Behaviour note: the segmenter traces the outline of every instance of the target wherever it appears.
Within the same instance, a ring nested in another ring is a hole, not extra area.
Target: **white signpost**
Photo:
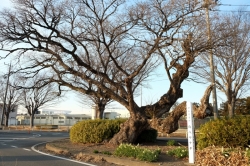
[[[193,107],[191,102],[187,102],[186,104],[187,112],[187,125],[188,139],[188,143],[189,159],[189,163],[190,163],[194,164],[195,160],[195,132],[194,134],[195,130],[194,126],[193,109]]]

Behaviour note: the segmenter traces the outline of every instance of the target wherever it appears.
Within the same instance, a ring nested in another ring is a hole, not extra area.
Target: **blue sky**
[[[169,87],[169,83],[168,82],[165,73],[163,73],[162,76],[154,78],[148,83],[150,88],[145,89],[143,87],[141,92],[143,97],[142,99],[141,96],[140,96],[136,98],[137,102],[140,106],[142,101],[142,105],[153,103],[159,99],[161,95],[165,92],[166,93]],[[181,85],[184,90],[183,94],[183,98],[179,99],[178,102],[186,101],[195,102],[199,102],[207,86],[207,85],[198,84],[193,82],[186,81]],[[68,93],[67,95],[67,99],[66,99],[62,102],[53,108],[53,109],[57,109],[68,110],[72,111],[75,113],[90,113],[90,109],[86,109],[89,107],[81,105],[78,101],[77,96],[76,96],[72,93]],[[250,5],[250,0],[221,0],[220,3],[223,4],[219,8],[222,12],[234,10],[235,11],[240,7],[238,6],[233,6],[235,5]],[[223,94],[218,91],[217,90],[217,95],[218,105],[225,100],[225,98]],[[1,6],[0,8],[5,7],[9,7],[10,5],[10,0],[1,0]],[[110,110],[116,110],[117,108],[121,108],[123,107],[118,104],[113,104],[109,107],[113,108]],[[0,62],[0,72],[2,73],[5,69],[3,62]],[[248,6],[248,11],[250,11],[250,6]],[[122,112],[125,116],[126,112],[123,111]],[[120,111],[123,109],[119,109]],[[160,69],[163,70],[163,68]]]

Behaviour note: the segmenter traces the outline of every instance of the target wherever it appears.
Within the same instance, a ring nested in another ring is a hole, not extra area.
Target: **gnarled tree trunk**
[[[125,123],[121,124],[121,128],[119,132],[110,140],[110,143],[114,144],[127,143],[134,143],[137,139],[140,133],[145,130],[149,128],[149,124],[146,116],[139,113],[137,113],[129,118]]]
[[[129,110],[130,114],[130,118],[122,125],[120,130],[110,141],[110,143],[117,144],[124,143],[122,142],[134,143],[141,132],[149,128],[151,124],[148,119],[153,117],[148,116],[151,115],[156,118],[160,118],[164,113],[169,112],[170,109],[174,104],[177,100],[183,96],[183,91],[181,87],[181,83],[190,75],[188,70],[191,65],[195,59],[196,52],[190,49],[190,40],[188,37],[183,43],[182,47],[185,53],[184,54],[185,58],[181,64],[174,60],[170,61],[171,66],[176,69],[176,72],[172,74],[172,76],[169,75],[170,81],[170,86],[168,92],[161,97],[159,101],[151,105],[145,106],[137,109],[139,110],[132,110],[137,107],[130,107],[131,110]],[[128,99],[130,102],[130,106],[133,105],[133,100],[128,95]],[[176,128],[176,124],[167,123],[172,126],[168,129]],[[132,80],[128,80],[129,81],[124,83],[131,84]],[[162,56],[165,64],[167,60]],[[168,71],[167,67],[165,66],[166,70]],[[128,89],[132,89],[129,86]]]
[[[154,128],[160,132],[167,133],[169,134],[177,130],[178,128],[178,121],[182,115],[183,116],[186,112],[186,103],[185,101],[180,104],[164,119],[152,119],[150,122],[151,127]],[[212,110],[212,108],[209,104],[209,99],[212,89],[213,86],[211,84],[206,90],[201,100],[201,105],[198,107],[194,105],[193,106],[194,117],[201,119],[206,117],[206,111],[207,109]]]
[[[201,119],[205,118],[207,115],[207,114],[206,110],[210,110],[210,114],[212,114],[213,110],[213,108],[209,103],[209,99],[211,92],[213,88],[213,85],[209,85],[206,90],[201,100],[200,101],[201,103],[199,107],[197,108],[195,105],[194,108],[194,114],[193,112],[195,118]]]

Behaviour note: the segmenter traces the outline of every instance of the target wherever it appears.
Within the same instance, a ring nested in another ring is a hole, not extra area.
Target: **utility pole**
[[[141,107],[142,107],[142,84],[140,88],[141,88],[140,91],[141,89]]]
[[[209,47],[210,64],[210,72],[211,82],[213,86],[212,95],[213,101],[213,105],[214,119],[218,119],[219,117],[217,103],[216,85],[215,81],[214,66],[213,57],[212,46],[211,33],[210,24],[209,11],[209,7],[211,4],[211,0],[205,0],[205,6],[204,4],[206,11],[205,9],[206,13],[206,17],[207,29],[207,35]]]
[[[11,74],[10,70],[11,72],[11,63],[9,66],[8,76],[7,74],[7,80],[5,92],[4,100],[2,112],[1,119],[1,125],[4,125],[3,121],[5,113],[6,105],[7,91],[8,93],[9,82],[10,72]]]

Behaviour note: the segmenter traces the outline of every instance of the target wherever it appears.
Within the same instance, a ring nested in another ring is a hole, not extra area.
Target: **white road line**
[[[12,140],[0,140],[0,142],[10,142],[14,140]]]
[[[98,166],[96,165],[95,165],[87,163],[74,160],[62,157],[51,155],[43,152],[39,152],[41,151],[35,149],[35,147],[41,144],[47,143],[48,142],[43,142],[38,144],[37,144],[31,147],[32,150],[38,153],[49,156],[60,159],[69,161],[81,164],[89,166]]]
[[[14,148],[19,148],[16,146],[10,146]]]
[[[23,150],[30,151],[32,150],[29,149],[23,148]]]
[[[42,135],[38,134],[33,134],[33,135],[29,137],[19,138],[18,137],[14,138],[0,138],[0,139],[1,142],[6,141],[4,142],[8,141],[19,140],[31,139],[29,138],[39,137]]]
[[[39,134],[35,134],[37,135],[32,135],[32,137],[40,137],[42,135]]]
[[[0,138],[0,141],[7,141],[5,140],[9,141],[18,140],[25,139],[29,139],[27,138]]]
[[[13,138],[13,140],[20,140],[27,139],[29,138]]]

